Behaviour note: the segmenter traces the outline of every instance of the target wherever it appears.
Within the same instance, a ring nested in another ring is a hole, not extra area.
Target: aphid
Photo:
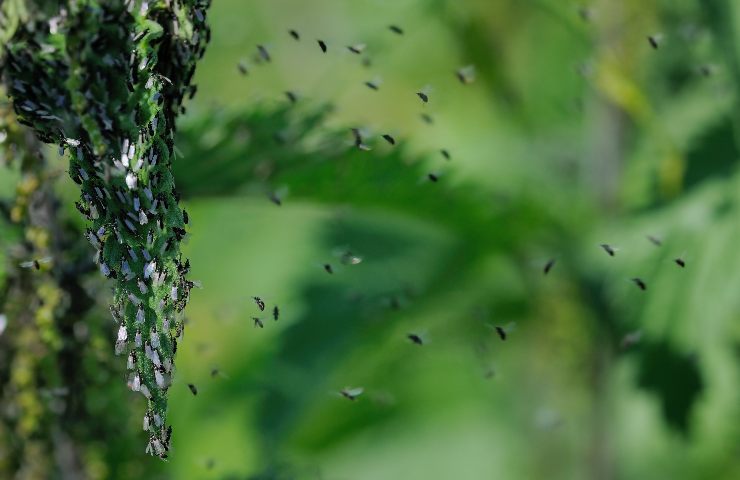
[[[475,68],[473,65],[469,65],[456,70],[455,74],[459,81],[464,85],[473,83],[475,80]]]
[[[252,317],[253,322],[254,320],[254,325],[255,327],[264,328],[264,325],[261,319],[257,317]]]
[[[679,257],[679,258],[674,259],[674,261],[679,267],[684,268],[685,268],[685,260]]]
[[[257,45],[257,48],[260,56],[264,61],[269,62],[271,61],[271,57],[268,51],[265,46],[261,45]]]
[[[360,44],[352,45],[347,47],[349,51],[355,54],[360,54],[365,50],[366,46],[366,44],[362,43]]]
[[[545,265],[543,271],[545,275],[547,275],[556,263],[556,259],[550,259]]]
[[[611,246],[607,244],[600,244],[601,248],[610,256],[614,257],[615,255],[616,250]]]
[[[652,235],[647,235],[646,238],[652,243],[656,246],[661,246],[662,244],[662,240],[659,238]]]
[[[52,258],[50,257],[46,257],[38,259],[34,259],[30,261],[23,262],[18,265],[22,268],[33,268],[36,270],[40,270],[42,264],[47,264],[51,262]]]
[[[644,291],[648,288],[647,287],[644,281],[641,279],[637,277],[633,278],[632,277],[632,281],[642,290]]]
[[[273,317],[274,321],[277,321],[279,318],[279,308],[276,304],[273,309]]]
[[[265,302],[259,297],[256,296],[252,297],[258,307],[260,311],[264,311],[265,309]]]
[[[648,40],[653,49],[658,49],[663,37],[662,36],[661,34],[654,34],[656,35],[651,35],[647,37]]]
[[[286,91],[284,92],[289,101],[293,104],[295,104],[297,101],[298,99],[297,94],[291,91]]]
[[[502,327],[498,325],[494,327],[496,332],[502,341],[505,341],[507,338],[507,331]]]
[[[326,43],[322,40],[317,40],[317,41],[323,53],[326,53],[327,51],[327,47]]]
[[[395,145],[396,141],[395,141],[394,137],[388,134],[383,134],[382,137],[384,139],[390,144],[393,145]]]
[[[334,273],[333,270],[332,266],[328,263],[327,263],[322,266],[327,273],[332,274]]]
[[[422,92],[416,92],[416,94],[425,104],[428,103],[429,99],[428,95],[426,93]]]
[[[436,183],[439,179],[439,177],[437,174],[433,173],[430,173],[427,175],[429,180]]]
[[[300,40],[300,36],[298,32],[295,30],[292,29],[288,31],[290,35],[294,40],[298,41]]]
[[[188,387],[191,392],[194,396],[197,396],[198,392],[197,387],[193,384],[188,384]]]
[[[364,392],[364,388],[360,387],[353,388],[349,387],[345,387],[344,389],[340,390],[340,394],[344,397],[348,399],[353,401]]]
[[[404,33],[404,31],[399,27],[395,25],[391,25],[388,27],[390,31],[399,35],[403,35]]]
[[[442,155],[446,160],[450,160],[451,158],[451,156],[448,150],[446,149],[440,149],[440,152]]]
[[[424,344],[424,342],[421,336],[415,333],[411,333],[407,335],[407,338],[413,343],[420,346]]]

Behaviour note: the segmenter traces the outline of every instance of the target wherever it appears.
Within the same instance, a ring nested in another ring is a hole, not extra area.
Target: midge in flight
[[[265,303],[261,298],[257,296],[254,296],[252,297],[258,307],[260,311],[264,311],[265,309]]]
[[[631,279],[640,290],[644,291],[648,288],[646,284],[641,278],[637,277]]]
[[[356,400],[356,398],[360,396],[364,391],[364,387],[358,387],[354,388],[350,387],[345,387],[344,389],[340,390],[340,394],[344,397],[352,401]]]
[[[616,252],[615,248],[608,244],[600,244],[600,247],[610,256],[614,257]]]
[[[326,53],[327,51],[327,47],[326,43],[322,40],[318,39],[317,42],[321,49],[323,53]]]
[[[554,266],[556,262],[556,259],[550,259],[545,265],[543,271],[543,272],[546,276],[551,270]]]
[[[36,270],[40,270],[42,264],[47,264],[52,261],[52,257],[45,257],[43,258],[35,259],[18,264],[22,268],[28,269],[32,268]]]

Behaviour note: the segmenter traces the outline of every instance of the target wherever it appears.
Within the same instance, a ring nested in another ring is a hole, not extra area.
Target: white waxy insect
[[[178,299],[178,290],[176,286],[173,286],[171,290],[171,294],[170,295],[172,300],[175,301]]]
[[[92,216],[93,220],[97,220],[100,216],[97,208],[94,204],[90,206],[91,218]]]
[[[125,325],[121,325],[118,332],[117,337],[117,341],[121,342],[127,340],[127,330]]]
[[[157,349],[160,348],[160,340],[158,332],[154,329],[152,329],[150,335],[150,340],[153,348]]]
[[[69,138],[65,138],[65,142],[69,145],[73,147],[77,147],[80,145],[80,141],[76,139]]]
[[[151,394],[147,386],[143,384],[142,384],[140,388],[140,392],[148,399],[152,398],[151,397]]]
[[[100,266],[100,270],[102,274],[106,277],[108,277],[109,276],[111,272],[109,267],[104,263],[103,262]]]
[[[172,369],[172,362],[170,358],[166,357],[163,362],[163,368],[164,368],[166,372],[170,373]]]
[[[138,286],[142,294],[146,294],[148,292],[148,288],[146,284],[141,280],[138,280]]]
[[[134,391],[140,391],[142,386],[141,383],[139,374],[134,374],[134,375],[131,382],[131,390]]]
[[[161,367],[161,361],[157,350],[152,350],[151,356],[151,360],[153,364],[157,367]]]
[[[155,376],[155,381],[157,385],[160,389],[164,389],[165,385],[165,381],[163,376],[161,372],[158,370],[156,368],[154,372]]]
[[[120,164],[121,163],[123,167],[127,168],[131,165],[130,164],[129,158],[125,152],[122,152],[120,160]]]
[[[135,347],[137,348],[141,348],[142,344],[142,338],[141,333],[138,329],[135,335]]]
[[[150,202],[153,200],[153,195],[152,190],[148,187],[147,186],[144,190],[145,195],[146,195]]]
[[[138,196],[136,196],[133,199],[133,203],[134,209],[137,213],[140,209],[140,200]]]
[[[170,328],[170,323],[169,318],[165,317],[162,322],[162,327],[165,332],[169,330]]]
[[[3,334],[7,327],[7,316],[4,314],[0,314],[0,336]]]
[[[136,262],[138,261],[138,257],[135,251],[136,250],[129,248],[131,249],[128,249],[129,256],[131,257],[134,262]]]
[[[126,184],[130,190],[134,190],[136,189],[138,180],[135,174],[131,172],[129,172],[126,176]]]
[[[136,323],[139,324],[143,324],[145,320],[145,314],[143,309],[141,308],[140,307],[137,311],[136,318]]]
[[[89,180],[89,176],[85,169],[83,168],[79,168],[78,170],[80,175],[84,181],[85,181]]]
[[[125,260],[123,260],[122,263],[121,270],[123,274],[127,276],[132,273],[129,263]]]
[[[143,429],[144,431],[148,431],[150,428],[150,420],[148,412],[147,414],[145,414],[143,421]]]
[[[146,279],[150,278],[156,270],[156,261],[152,261],[146,264],[145,263],[144,272],[143,270],[144,278]]]
[[[125,219],[124,222],[127,228],[134,233],[136,233],[136,230],[133,224],[127,219]]]
[[[140,225],[144,225],[148,223],[148,218],[144,211],[142,210],[143,211],[139,211],[139,223]]]
[[[142,249],[142,254],[144,258],[147,262],[151,261],[151,256],[147,250],[146,249]]]

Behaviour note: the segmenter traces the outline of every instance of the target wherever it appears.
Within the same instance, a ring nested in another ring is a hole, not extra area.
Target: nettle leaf
[[[99,2],[91,0],[78,0],[63,2],[27,1],[32,17],[17,28],[7,45],[1,72],[20,122],[31,127],[42,141],[59,145],[70,157],[69,174],[82,190],[78,208],[91,223],[85,235],[97,251],[97,262],[102,274],[116,280],[111,312],[120,324],[115,353],[128,355],[131,388],[142,393],[149,400],[143,428],[150,436],[147,452],[165,458],[169,447],[171,430],[166,426],[167,392],[174,369],[174,356],[184,327],[179,315],[186,305],[192,283],[185,279],[190,264],[180,257],[179,244],[185,234],[185,224],[171,170],[174,147],[175,118],[182,109],[183,98],[194,91],[190,85],[197,60],[202,56],[210,34],[204,19],[210,0],[185,0],[169,2]]]

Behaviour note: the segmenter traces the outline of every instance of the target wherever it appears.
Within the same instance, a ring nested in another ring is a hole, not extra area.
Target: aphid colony
[[[70,152],[69,175],[80,186],[81,198],[75,205],[91,224],[84,234],[96,251],[94,259],[103,275],[116,280],[111,312],[118,325],[114,352],[127,357],[128,386],[148,399],[142,428],[150,435],[146,451],[165,459],[170,444],[171,428],[166,426],[167,393],[174,370],[174,357],[183,334],[181,315],[194,284],[185,279],[191,265],[180,257],[179,244],[186,234],[187,214],[178,206],[179,198],[170,168],[174,150],[174,119],[182,108],[183,97],[195,94],[195,87],[190,85],[196,62],[202,55],[211,34],[204,20],[210,0],[189,0],[173,6],[134,2],[104,3],[92,10],[82,1],[79,9],[61,10],[28,36],[27,44],[12,44],[8,49],[4,79],[21,122],[32,127],[42,141],[59,144],[61,153]],[[74,51],[57,49],[45,36],[62,32],[75,43]],[[158,29],[152,27],[157,20],[170,23]],[[160,48],[167,48],[167,56],[156,55]],[[38,269],[43,260],[35,260],[31,266]],[[162,36],[162,30],[182,33]],[[44,44],[43,55],[36,46]],[[171,8],[178,12],[162,12]]]

